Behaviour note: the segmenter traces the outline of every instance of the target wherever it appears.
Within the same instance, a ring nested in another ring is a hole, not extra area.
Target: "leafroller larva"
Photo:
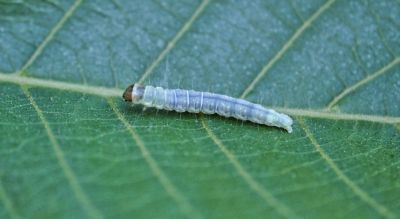
[[[158,109],[171,110],[182,112],[213,114],[215,113],[225,117],[233,117],[238,119],[251,121],[255,123],[284,128],[290,133],[292,132],[292,119],[286,115],[242,99],[235,98],[224,95],[206,92],[202,92],[190,90],[174,89],[165,89],[160,87],[146,86],[145,87],[138,84],[132,84],[127,88],[123,94],[123,100],[143,105],[149,107],[154,107]]]

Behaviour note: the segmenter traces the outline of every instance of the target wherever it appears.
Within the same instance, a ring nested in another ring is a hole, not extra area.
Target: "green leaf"
[[[0,218],[400,218],[400,47],[400,2],[393,0],[374,1],[370,0],[246,1],[175,1],[171,0],[139,1],[91,1],[75,0],[32,1],[2,0],[0,8]],[[121,100],[123,89],[133,82],[165,87],[210,91],[247,99],[289,114],[295,119],[292,135],[280,129],[214,116],[160,111],[129,105]]]

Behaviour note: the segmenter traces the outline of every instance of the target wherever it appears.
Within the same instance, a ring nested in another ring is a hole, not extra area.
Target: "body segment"
[[[231,97],[224,95],[212,93],[189,90],[175,89],[166,89],[159,87],[134,85],[127,88],[123,96],[126,101],[130,101],[150,107],[167,110],[173,110],[179,112],[203,113],[208,114],[217,114],[226,117],[233,117],[238,119],[251,121],[255,123],[284,128],[290,133],[292,132],[291,126],[293,122],[289,116],[277,112],[271,109],[268,109],[258,104],[255,104],[245,100]]]

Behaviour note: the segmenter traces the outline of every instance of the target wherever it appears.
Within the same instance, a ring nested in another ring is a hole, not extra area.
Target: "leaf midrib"
[[[121,97],[124,90],[120,89],[97,86],[92,86],[80,84],[58,81],[22,76],[11,74],[0,73],[0,82],[7,82],[22,85],[26,85],[34,87],[40,87],[75,92],[108,98],[109,97],[115,98],[116,97]],[[312,109],[292,108],[275,106],[277,107],[271,107],[282,112],[293,116],[297,116],[315,118],[334,120],[340,120],[363,121],[390,124],[396,124],[400,123],[400,117],[386,116],[377,115],[359,114],[345,113],[328,111],[323,109]]]

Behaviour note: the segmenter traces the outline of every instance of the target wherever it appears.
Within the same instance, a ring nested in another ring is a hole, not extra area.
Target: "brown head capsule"
[[[145,88],[142,86],[138,84],[133,84],[129,86],[128,86],[124,92],[122,97],[123,97],[124,100],[128,102],[135,102],[143,98]]]
[[[132,102],[132,92],[134,85],[133,83],[132,85],[128,86],[124,92],[122,98],[123,96],[123,99],[127,102]]]

